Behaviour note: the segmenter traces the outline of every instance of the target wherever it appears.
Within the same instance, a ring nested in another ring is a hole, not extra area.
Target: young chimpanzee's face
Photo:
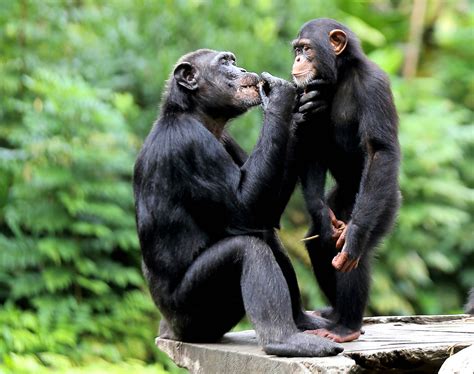
[[[295,56],[294,65],[293,63],[292,73],[294,81],[299,87],[304,87],[311,81],[316,78],[318,72],[316,68],[317,65],[315,57],[315,51],[310,39],[302,38],[297,38],[293,43],[293,47]]]
[[[175,78],[179,84],[189,90],[189,95],[193,95],[194,99],[200,110],[213,117],[232,118],[244,112],[251,107],[261,103],[258,86],[260,80],[258,75],[237,66],[234,54],[227,52],[218,52],[210,50],[201,50],[189,56],[186,62],[180,62],[175,71]]]
[[[297,86],[304,88],[314,79],[322,79],[331,82],[335,82],[337,75],[337,58],[345,49],[347,45],[348,39],[345,31],[336,27],[340,24],[323,20],[315,20],[307,23],[303,26],[293,44],[295,58],[292,70],[293,79]]]

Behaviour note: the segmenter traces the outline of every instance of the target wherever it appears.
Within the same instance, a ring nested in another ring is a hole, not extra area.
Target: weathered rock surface
[[[229,333],[217,344],[192,344],[157,338],[156,343],[158,347],[169,355],[179,366],[187,368],[191,374],[255,374],[266,373],[275,374],[352,373],[378,372],[383,373],[435,373],[449,356],[474,343],[474,317],[466,315],[452,316],[371,317],[365,320],[364,327],[365,333],[356,342],[344,343],[345,351],[336,357],[312,358],[285,358],[267,355],[259,348],[253,331]]]
[[[443,364],[440,369],[439,374],[472,374],[474,371],[474,345],[470,346],[470,347],[463,349],[457,353],[448,358]]]

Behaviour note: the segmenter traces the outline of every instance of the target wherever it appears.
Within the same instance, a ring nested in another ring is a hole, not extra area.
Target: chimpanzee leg
[[[350,341],[356,339],[360,334],[364,311],[369,299],[371,266],[371,254],[373,250],[379,243],[383,236],[387,234],[393,226],[398,208],[399,199],[398,193],[393,198],[393,202],[387,205],[380,220],[372,231],[357,268],[352,270],[348,273],[336,272],[336,301],[333,305],[335,318],[335,325],[326,330],[319,331],[318,335],[330,338],[339,342]]]
[[[362,325],[363,313],[368,301],[370,285],[370,265],[369,256],[365,255],[360,259],[358,267],[347,273],[337,272],[337,298],[335,306],[335,310],[339,316],[337,323],[354,331],[359,330]]]
[[[319,235],[319,237],[310,240],[306,242],[306,246],[312,265],[314,273],[321,290],[332,306],[336,304],[336,287],[337,283],[336,278],[336,272],[334,268],[331,264],[332,260],[337,253],[334,242],[330,235],[322,233],[320,222],[313,222],[312,225],[307,235],[310,237],[314,235]]]
[[[299,288],[296,275],[287,252],[286,252],[275,231],[269,231],[265,236],[265,241],[271,248],[277,262],[282,271],[288,285],[292,304],[293,316],[297,327],[301,330],[310,330],[327,327],[331,321],[306,313],[303,307]]]
[[[310,332],[323,337],[327,337],[339,342],[350,341],[356,339],[360,336],[360,330],[363,314],[368,298],[370,280],[369,265],[366,257],[361,258],[358,268],[354,269],[348,273],[337,272],[331,264],[332,259],[336,253],[334,246],[334,242],[327,242],[325,247],[321,246],[317,251],[311,252],[314,249],[308,249],[312,254],[310,256],[312,261],[315,274],[321,289],[329,300],[332,308],[325,308],[317,313],[329,319],[334,323],[328,328],[317,329]]]
[[[337,303],[338,294],[337,289],[337,272],[332,265],[332,259],[337,255],[338,251],[335,247],[335,240],[328,235],[327,230],[320,229],[320,237],[319,242],[315,240],[314,245],[319,248],[311,249],[310,253],[313,253],[312,260],[313,268],[320,287],[330,303],[333,307],[324,308],[319,312],[323,317],[328,318],[334,321],[338,319],[338,311],[334,307]],[[332,190],[328,193],[326,201],[327,206],[332,210],[338,220],[343,220],[346,224],[350,219],[354,202],[355,192],[350,192],[342,190],[339,185],[335,185]],[[327,217],[324,219],[327,221]]]
[[[338,323],[353,330],[359,329],[362,324],[363,313],[368,301],[369,297],[371,265],[371,254],[375,247],[379,244],[382,239],[393,227],[401,198],[400,193],[396,190],[391,199],[386,200],[385,209],[374,228],[372,229],[363,255],[360,260],[357,268],[347,273],[337,273],[337,292],[336,309],[340,317]]]
[[[225,317],[231,307],[237,304],[235,291],[240,284],[241,298],[246,312],[256,331],[258,339],[266,353],[287,356],[319,356],[334,355],[342,351],[342,347],[328,340],[299,332],[293,320],[290,295],[286,281],[270,247],[263,241],[254,237],[240,236],[223,240],[209,248],[200,255],[186,273],[179,288],[175,291],[176,309],[185,317],[176,322],[179,338],[198,340],[216,339],[230,328],[233,321]],[[199,305],[200,309],[195,309]]]

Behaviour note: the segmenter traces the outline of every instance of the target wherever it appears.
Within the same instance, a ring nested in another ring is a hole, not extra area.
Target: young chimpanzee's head
[[[257,74],[248,72],[244,69],[236,66],[234,53],[226,52],[220,52],[206,49],[202,49],[187,54],[179,59],[173,73],[168,82],[168,87],[164,106],[175,111],[200,112],[212,118],[229,119],[238,116],[251,107],[260,104],[261,100],[257,86],[260,80]]]
[[[292,72],[294,82],[300,87],[304,87],[310,82],[315,79],[322,79],[333,83],[337,83],[337,74],[340,69],[348,64],[362,53],[359,41],[355,35],[345,26],[334,20],[321,18],[313,20],[304,24],[298,34],[297,38],[292,42],[295,56]]]

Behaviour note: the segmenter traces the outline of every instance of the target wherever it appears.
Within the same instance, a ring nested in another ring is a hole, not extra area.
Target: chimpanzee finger
[[[294,123],[298,125],[299,124],[306,122],[306,118],[305,114],[301,113],[294,113],[293,115],[293,119]]]
[[[260,76],[265,83],[268,84],[269,88],[271,88],[275,85],[276,81],[276,77],[273,76],[267,72],[262,72]]]
[[[348,259],[348,255],[347,252],[340,252],[333,258],[332,263],[332,265],[336,270],[340,271]]]
[[[359,263],[360,259],[360,257],[359,257],[352,260],[352,264],[349,270],[350,271],[351,271],[358,268]]]
[[[315,114],[326,110],[328,106],[327,105],[325,102],[321,103],[320,101],[319,104],[312,110],[311,111],[312,114]]]
[[[301,105],[306,103],[309,101],[313,100],[317,97],[320,96],[320,92],[318,91],[311,91],[311,92],[303,94],[299,99],[299,102]]]
[[[262,72],[261,77],[264,81],[268,83],[269,87],[272,88],[276,86],[280,86],[286,84],[290,84],[287,81],[278,77],[276,77],[267,72]]]
[[[340,252],[333,258],[332,262],[332,266],[337,270],[338,270],[342,267],[342,263],[340,259],[341,255],[341,252]]]
[[[306,90],[309,91],[316,89],[319,87],[324,86],[330,85],[331,83],[330,81],[322,79],[315,79],[311,81],[306,85]]]
[[[312,101],[305,104],[299,107],[299,112],[309,112],[316,113],[326,108],[327,106],[326,102],[324,101],[319,100],[317,101]]]
[[[344,273],[348,271],[349,266],[351,262],[350,260],[346,260],[338,270],[341,272],[345,272]]]
[[[337,219],[334,213],[331,208],[328,208],[328,213],[332,224],[335,226],[337,222]]]
[[[336,243],[336,249],[340,249],[344,246],[345,242],[346,232],[348,231],[344,230],[343,231]]]
[[[265,91],[264,85],[268,84],[267,83],[261,82],[258,86],[259,93],[261,100],[261,104],[263,108],[266,108],[268,104],[269,100],[267,93]]]
[[[352,260],[351,260],[349,265],[347,269],[347,272],[351,271],[357,268],[358,264],[358,260],[356,259]]]
[[[337,241],[339,238],[342,232],[342,230],[338,229],[334,227],[333,226],[332,231],[331,238],[335,241]]]

